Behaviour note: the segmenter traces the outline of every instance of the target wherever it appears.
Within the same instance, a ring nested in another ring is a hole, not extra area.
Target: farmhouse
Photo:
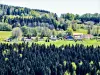
[[[83,33],[73,33],[73,35],[74,39],[78,40],[82,40],[84,37],[83,38]]]

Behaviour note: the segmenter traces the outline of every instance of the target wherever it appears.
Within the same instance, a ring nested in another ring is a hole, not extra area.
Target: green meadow
[[[11,35],[11,31],[0,31],[0,41],[2,41],[10,37]]]
[[[36,43],[42,45],[43,44],[47,45],[54,44],[58,47],[62,45],[70,45],[68,44],[72,45],[73,43],[73,45],[78,44],[82,44],[86,46],[88,45],[89,46],[93,45],[96,46],[100,46],[100,40],[97,40],[99,41],[92,39],[94,40],[88,40],[78,41],[76,42],[72,40],[61,40],[51,41],[50,39],[50,42],[45,42],[46,36],[43,41],[39,41],[34,43]],[[7,43],[7,42],[6,42],[3,41],[11,36],[11,31],[0,31],[0,42],[5,43]],[[31,43],[35,41],[33,40],[33,41],[29,43]],[[8,43],[13,43],[12,42],[8,42]],[[21,43],[21,41],[18,42]]]
[[[78,44],[82,44],[86,46],[88,45],[89,46],[93,45],[96,46],[100,46],[100,41],[94,40],[89,40],[77,41],[78,42],[67,40],[59,40],[55,41],[49,41],[51,42],[40,41],[35,43],[42,45],[43,44],[48,45],[53,44],[57,46],[58,47],[62,45],[70,45],[68,44],[72,45],[73,43],[73,45]]]

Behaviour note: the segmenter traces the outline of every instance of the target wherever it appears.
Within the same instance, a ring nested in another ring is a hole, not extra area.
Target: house
[[[75,40],[81,40],[85,37],[83,37],[83,33],[73,33],[73,36]]]
[[[64,36],[65,39],[69,40],[73,40],[74,39],[71,35],[69,36]]]
[[[32,40],[35,40],[37,38],[35,37],[31,37]]]
[[[31,42],[33,40],[31,39],[26,38],[28,37],[23,37],[21,40],[25,42]]]
[[[93,35],[89,34],[87,34],[83,36],[85,40],[86,39],[92,39],[93,37]]]
[[[50,39],[54,41],[58,40],[57,39],[57,37],[52,35],[51,35]]]

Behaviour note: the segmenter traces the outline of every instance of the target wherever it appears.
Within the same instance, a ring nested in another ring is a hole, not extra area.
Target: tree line
[[[61,17],[65,19],[63,20],[80,20],[82,24],[83,23],[88,21],[92,21],[96,24],[100,22],[100,14],[98,13],[93,13],[95,14],[88,13],[81,15],[77,14],[75,15],[71,13],[66,13],[68,14],[61,14]]]
[[[15,6],[17,7],[5,5],[0,4],[0,22],[8,23],[8,24],[12,25],[12,29],[13,28],[17,26],[23,26],[25,25],[31,27],[40,26],[44,25],[45,26],[51,27],[57,29],[61,29],[66,30],[68,26],[67,21],[68,19],[69,21],[78,20],[77,24],[78,23],[83,23],[88,21],[92,21],[96,24],[100,22],[100,14],[98,13],[92,14],[88,13],[81,15],[69,13],[65,14],[61,14],[61,15],[59,18],[58,15],[55,13],[53,13],[49,11],[43,10],[34,9],[30,9],[25,7],[19,7]]]

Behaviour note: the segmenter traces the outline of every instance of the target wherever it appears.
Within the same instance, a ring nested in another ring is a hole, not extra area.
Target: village
[[[58,37],[54,35],[52,35],[48,38],[47,39],[54,41],[59,40],[63,40],[61,39],[68,40],[77,41],[81,41],[85,39],[90,40],[95,39],[100,40],[100,37],[97,37],[97,38],[94,36],[90,34],[76,33],[72,34],[74,35],[68,35],[70,36],[66,35],[63,37]],[[25,37],[21,39],[23,40],[21,41],[25,41],[28,42],[36,39],[38,37],[33,37],[27,38],[29,37]],[[43,38],[38,38],[38,41],[43,41],[45,39]],[[45,36],[45,38],[46,38],[46,37]]]
[[[49,37],[22,37],[20,40],[22,42],[43,42],[41,41],[47,42],[60,40],[69,41],[77,42],[78,41],[91,40],[95,40],[100,41],[100,37],[96,37],[91,34],[75,33],[72,34],[74,35],[67,35],[67,34],[62,37],[58,37],[54,35],[52,35]],[[3,41],[8,42],[14,42],[15,43],[19,41],[19,40],[14,40],[11,38],[9,38]]]

